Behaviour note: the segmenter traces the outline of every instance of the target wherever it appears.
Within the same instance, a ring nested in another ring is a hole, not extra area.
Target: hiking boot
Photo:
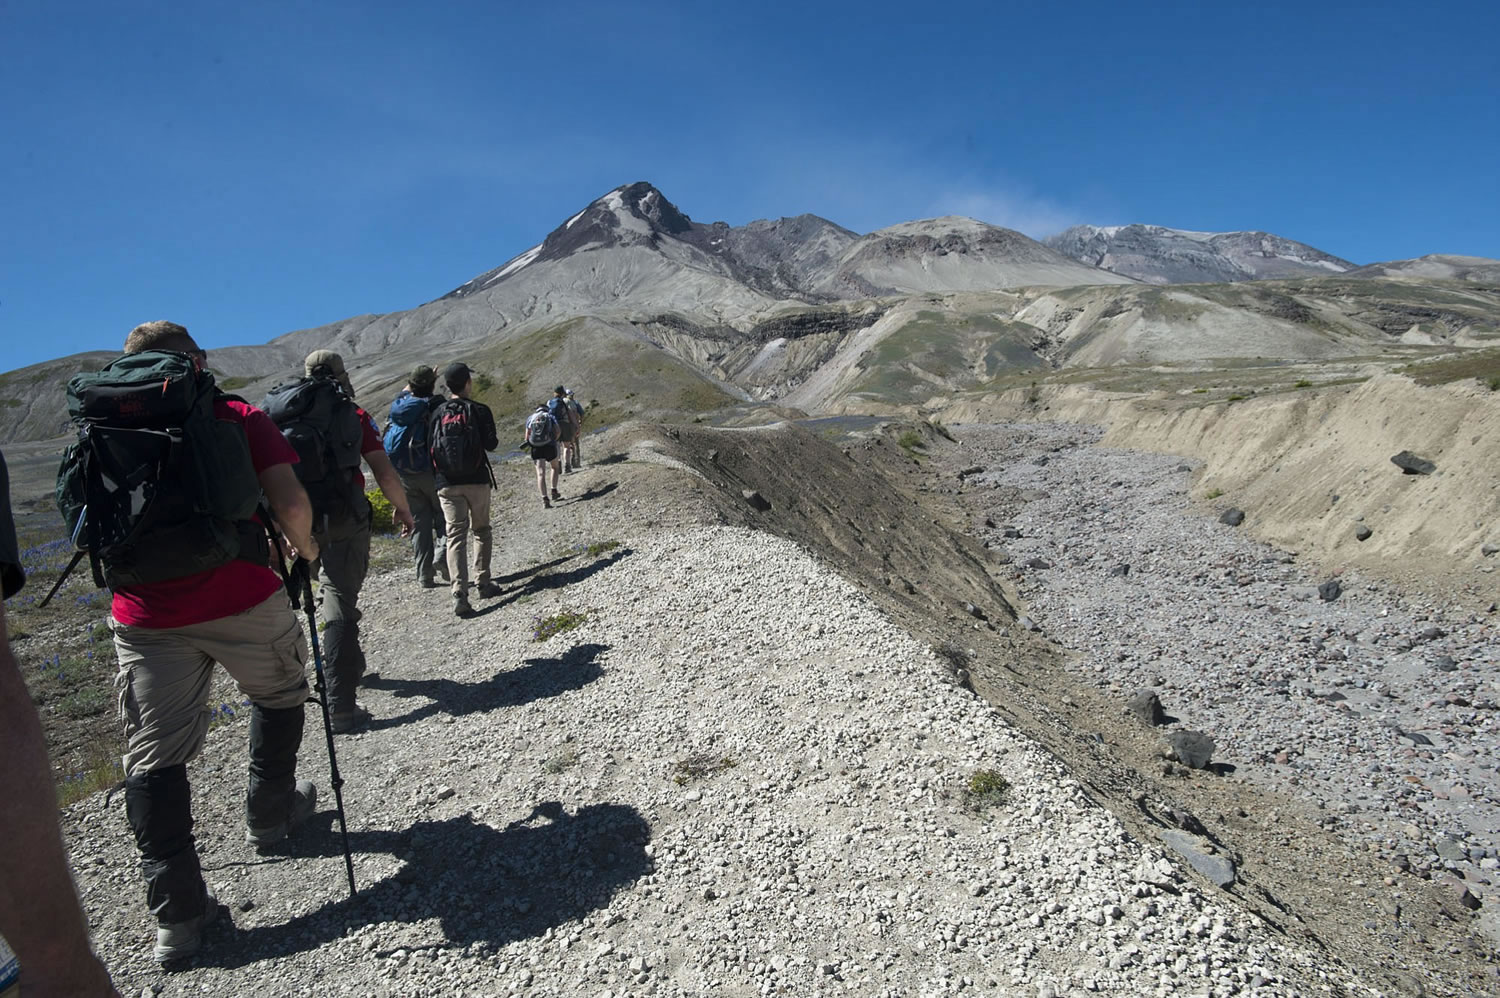
[[[543,500],[544,508],[551,509],[552,505],[551,500],[547,497],[543,495]]]
[[[459,596],[455,601],[454,614],[461,618],[470,618],[474,616],[474,611],[466,596]]]
[[[439,583],[432,578],[425,578],[420,580],[421,587],[425,589],[432,589],[438,587]]]
[[[562,500],[564,497],[560,494],[558,490],[554,488],[550,491],[550,496],[552,500]]]
[[[317,788],[311,781],[299,780],[295,786],[286,817],[278,823],[264,827],[247,827],[245,841],[259,850],[280,842],[315,812],[317,797]],[[370,718],[367,712],[364,717]]]
[[[502,588],[498,585],[492,582],[481,582],[478,587],[478,593],[481,598],[495,598],[500,596],[502,592]]]
[[[353,733],[359,730],[371,720],[373,715],[357,703],[353,710],[345,712],[335,712],[330,715],[330,724],[334,733],[339,734]]]
[[[166,964],[187,959],[196,954],[201,947],[203,929],[214,922],[218,915],[218,902],[211,892],[205,891],[205,905],[203,913],[197,917],[186,921],[168,924],[159,924],[153,954],[157,963]]]

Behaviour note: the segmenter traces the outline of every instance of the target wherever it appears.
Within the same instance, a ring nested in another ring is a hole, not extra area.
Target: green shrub
[[[1205,493],[1205,499],[1212,500],[1220,497],[1224,495],[1224,491],[1218,488],[1214,488]]]
[[[1488,386],[1491,391],[1500,391],[1500,376],[1493,376],[1488,381]]]
[[[620,547],[620,542],[617,540],[607,540],[592,543],[587,545],[584,552],[590,557],[596,557],[606,552]]]
[[[972,773],[963,790],[962,794],[964,805],[967,809],[976,813],[982,813],[1007,801],[1011,790],[1011,784],[999,771],[991,769],[978,769]]]
[[[1313,384],[1310,380],[1303,378],[1294,383],[1294,387],[1299,388],[1304,388],[1309,387]]]
[[[912,451],[924,447],[920,435],[914,430],[905,430],[897,438],[897,445],[908,451]]]
[[[367,498],[370,503],[372,512],[371,525],[372,533],[390,533],[395,530],[394,509],[391,503],[378,488],[367,492]]]

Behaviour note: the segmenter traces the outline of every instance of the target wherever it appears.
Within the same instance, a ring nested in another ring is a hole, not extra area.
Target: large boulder
[[[1168,754],[1170,758],[1190,768],[1205,769],[1209,767],[1216,744],[1212,737],[1201,731],[1184,730],[1172,732],[1167,735]]]

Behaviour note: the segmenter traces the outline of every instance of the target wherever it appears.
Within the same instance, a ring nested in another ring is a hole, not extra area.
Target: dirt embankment
[[[1361,384],[1208,405],[1178,398],[1112,396],[1079,388],[1043,389],[1034,403],[1022,391],[956,404],[942,414],[946,422],[1041,419],[1098,424],[1106,427],[1105,446],[1178,454],[1201,463],[1193,494],[1222,507],[1238,507],[1247,513],[1245,526],[1261,539],[1312,560],[1330,571],[1353,567],[1400,584],[1433,591],[1460,587],[1481,595],[1500,596],[1499,558],[1483,555],[1485,545],[1500,547],[1500,395],[1471,383],[1422,387],[1403,377],[1388,374]],[[1432,474],[1406,474],[1390,459],[1406,450],[1437,465]],[[1361,526],[1371,533],[1361,542],[1356,535]]]

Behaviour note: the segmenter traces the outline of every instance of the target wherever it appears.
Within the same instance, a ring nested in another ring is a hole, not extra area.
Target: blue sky
[[[1199,230],[1266,229],[1361,263],[1441,252],[1500,257],[1500,3],[1462,0],[1424,7],[1407,3],[941,3],[469,3],[54,3],[0,2],[0,180],[6,225],[0,251],[0,371],[85,349],[116,349],[135,322],[166,317],[185,323],[207,347],[256,342],[357,314],[412,308],[515,256],[596,197],[620,184],[648,179],[695,220],[737,223],[810,211],[861,232],[913,218],[962,213],[1041,236],[1072,224],[1146,222]]]

